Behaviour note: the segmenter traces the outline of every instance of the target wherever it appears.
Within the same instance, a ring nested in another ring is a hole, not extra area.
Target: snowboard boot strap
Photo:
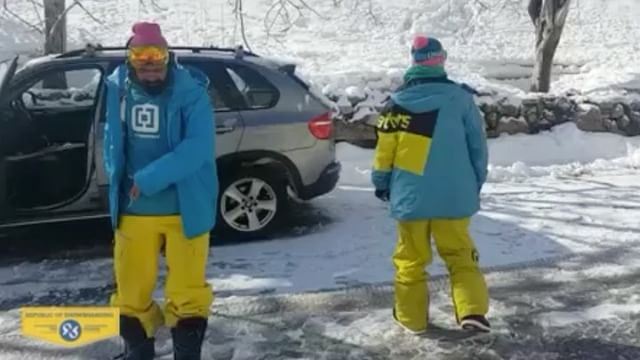
[[[177,324],[171,331],[173,342],[174,360],[201,360],[201,353],[202,345],[207,327],[207,318],[198,317],[180,319]]]
[[[120,318],[120,335],[123,339],[125,343],[125,352],[114,359],[133,360],[153,360],[155,356],[154,339],[153,337],[148,337],[139,319],[132,317],[122,315]]]

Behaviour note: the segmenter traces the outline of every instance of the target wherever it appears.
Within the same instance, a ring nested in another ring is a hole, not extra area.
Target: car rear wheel
[[[263,237],[272,234],[280,225],[287,207],[288,197],[286,191],[286,185],[284,181],[273,176],[266,170],[257,170],[239,170],[232,176],[221,181],[219,201],[219,221],[223,234],[236,239],[246,239]]]

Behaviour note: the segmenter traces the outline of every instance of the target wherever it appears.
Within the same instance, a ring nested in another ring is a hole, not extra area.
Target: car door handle
[[[221,134],[231,132],[235,130],[238,119],[228,119],[223,122],[223,124],[216,125],[216,133]]]
[[[216,126],[216,132],[217,134],[221,134],[231,132],[235,130],[235,127],[233,126],[223,125],[220,125]]]

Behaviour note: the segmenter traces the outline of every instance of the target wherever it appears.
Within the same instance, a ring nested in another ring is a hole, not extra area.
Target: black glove
[[[376,189],[375,192],[375,196],[382,201],[387,202],[389,201],[390,194],[389,190],[382,190]]]

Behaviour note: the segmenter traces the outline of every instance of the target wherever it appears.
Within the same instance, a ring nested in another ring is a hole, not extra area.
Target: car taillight
[[[331,112],[327,112],[310,120],[308,125],[311,133],[315,138],[321,140],[325,140],[330,139],[333,133],[333,125],[332,114]]]

